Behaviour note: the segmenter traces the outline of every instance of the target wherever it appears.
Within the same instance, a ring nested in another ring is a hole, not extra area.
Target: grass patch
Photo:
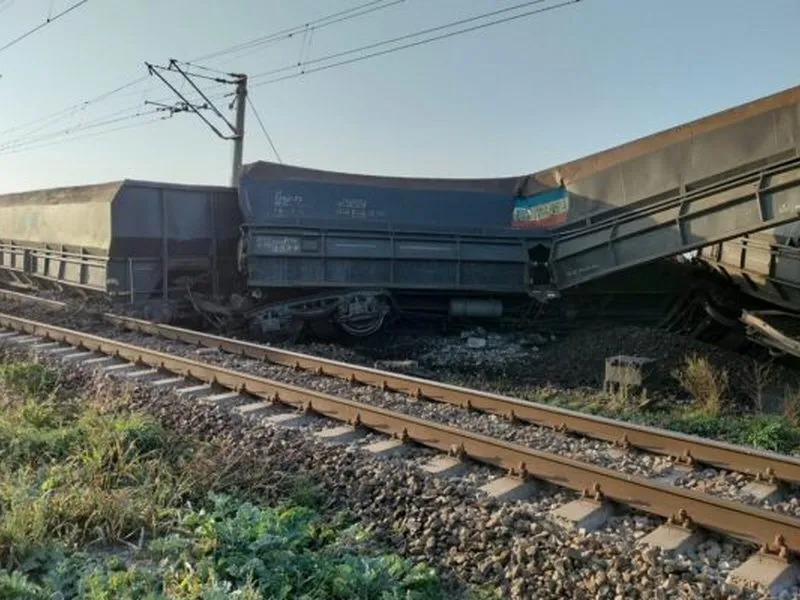
[[[57,374],[38,363],[28,362],[14,362],[0,365],[0,387],[8,391],[27,397],[33,396],[38,398],[49,397],[56,392],[58,385],[58,378]]]
[[[492,382],[492,390],[540,403],[605,417],[699,436],[786,454],[800,454],[800,388],[786,389],[783,415],[770,415],[734,412],[730,410],[728,376],[726,372],[715,368],[705,359],[695,356],[688,356],[684,364],[672,374],[692,400],[691,404],[668,404],[662,401],[645,406],[642,396],[633,398],[588,390],[566,391],[548,385],[521,390],[505,381]],[[770,380],[771,366],[754,364],[747,375],[750,379],[748,392],[756,409],[761,405],[763,392]],[[481,377],[453,377],[448,380],[452,384],[478,388],[487,387]]]
[[[548,396],[543,399],[547,403],[561,407],[620,420],[699,436],[786,454],[800,451],[800,428],[781,415],[721,414],[710,412],[695,406],[667,408],[644,411],[633,408],[621,409],[613,399],[601,394],[572,397],[563,395],[556,397]]]
[[[318,510],[324,500],[323,492],[307,478],[290,474],[278,487],[286,502],[277,506],[261,506],[255,501],[266,477],[244,462],[242,451],[228,445],[173,437],[147,415],[110,410],[107,405],[52,400],[58,379],[40,366],[21,363],[1,368],[3,390],[0,412],[0,599],[86,598],[90,600],[112,598],[184,599],[329,598],[429,599],[446,597],[434,570],[370,548],[365,531],[348,525],[344,518],[323,518]]]

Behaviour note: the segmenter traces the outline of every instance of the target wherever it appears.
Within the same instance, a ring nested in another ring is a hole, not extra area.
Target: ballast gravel
[[[109,324],[92,311],[76,311],[65,318],[64,312],[45,306],[27,304],[22,307],[31,318],[112,338],[118,341],[190,358],[342,397],[501,439],[628,474],[649,478],[669,477],[672,463],[669,457],[631,450],[624,453],[611,452],[613,445],[604,441],[573,435],[526,423],[512,423],[497,416],[468,411],[452,405],[417,399],[406,395],[366,386],[355,386],[343,380],[231,354],[222,351],[189,345],[126,330]],[[742,489],[751,480],[740,473],[708,468],[669,481],[676,485],[730,500],[741,502],[800,518],[800,488],[790,486],[778,502],[760,501],[743,494]],[[475,483],[488,481],[492,476],[492,470],[474,465],[468,475]],[[418,462],[423,463],[434,454],[424,449]],[[311,426],[314,430],[325,427],[323,419]],[[0,311],[5,310],[0,300]]]

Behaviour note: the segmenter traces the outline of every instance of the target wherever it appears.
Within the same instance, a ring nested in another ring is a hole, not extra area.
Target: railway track
[[[344,380],[354,384],[367,385],[412,396],[416,399],[444,403],[514,421],[519,421],[612,443],[622,449],[634,448],[650,453],[673,457],[679,464],[689,467],[705,465],[746,474],[756,480],[800,484],[800,459],[666,430],[634,424],[478,390],[461,387],[393,372],[365,367],[192,330],[108,313],[102,317],[110,323],[128,330],[206,348],[215,349],[232,354]],[[0,292],[5,297],[42,302],[55,308],[66,307],[63,303],[15,293]]]
[[[52,353],[63,354],[71,349],[79,349],[81,354],[97,353],[136,365],[152,372],[176,374],[189,379],[234,391],[260,401],[266,406],[281,405],[341,422],[355,428],[363,428],[442,452],[464,461],[473,461],[501,469],[517,477],[531,481],[542,481],[579,492],[590,501],[598,503],[616,503],[668,519],[670,523],[718,532],[761,546],[764,552],[775,552],[783,557],[800,551],[800,520],[744,504],[635,476],[457,428],[318,391],[151,349],[5,314],[0,314],[1,340],[6,343],[15,341]],[[743,456],[753,457],[758,454],[746,449],[741,449]],[[604,420],[609,432],[615,422]],[[173,329],[173,334],[197,334]],[[328,368],[342,363],[324,362]],[[400,377],[406,384],[410,378]],[[380,372],[368,369],[374,375]]]

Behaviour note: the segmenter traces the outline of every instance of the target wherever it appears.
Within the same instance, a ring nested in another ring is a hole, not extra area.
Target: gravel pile
[[[602,385],[605,358],[616,355],[630,355],[648,357],[656,360],[651,377],[646,384],[648,391],[667,395],[682,394],[672,373],[683,365],[685,358],[692,354],[707,358],[714,367],[727,370],[731,392],[745,402],[754,359],[738,353],[732,352],[685,337],[655,329],[634,327],[615,327],[606,329],[577,331],[544,348],[541,359],[530,379],[570,387],[590,386],[596,388]],[[773,370],[772,377],[774,383],[797,384],[797,375],[793,371],[776,366]]]
[[[317,443],[305,431],[280,428],[251,422],[215,407],[190,400],[182,400],[165,390],[155,391],[145,386],[124,389],[107,378],[96,378],[92,383],[130,408],[151,412],[171,430],[232,444],[268,478],[263,487],[266,491],[290,474],[307,474],[323,488],[330,511],[345,509],[373,528],[375,540],[408,556],[424,560],[457,577],[462,582],[485,586],[510,599],[612,598],[616,599],[707,598],[756,598],[764,596],[756,591],[737,592],[724,583],[725,576],[748,556],[752,548],[712,538],[691,555],[671,558],[654,549],[636,547],[633,543],[657,525],[652,518],[629,513],[613,518],[596,533],[566,532],[552,525],[546,517],[550,510],[573,498],[571,494],[543,487],[531,501],[503,505],[481,497],[473,485],[462,480],[447,480],[426,476],[403,459],[374,459],[351,446],[341,447]],[[71,370],[70,377],[80,376],[80,371]]]
[[[604,328],[586,328],[561,336],[531,332],[489,333],[466,329],[461,335],[442,336],[434,332],[419,332],[393,335],[381,349],[376,349],[373,341],[367,344],[355,343],[348,347],[332,344],[285,344],[284,347],[348,362],[371,365],[377,360],[388,358],[399,361],[408,360],[418,362],[417,374],[441,379],[449,375],[465,376],[489,390],[499,383],[506,388],[510,384],[520,390],[548,386],[564,389],[600,389],[603,384],[606,357],[620,355],[631,355],[655,359],[646,386],[648,395],[654,398],[673,400],[684,395],[673,375],[674,371],[682,367],[686,357],[694,354],[707,359],[715,368],[727,371],[730,393],[737,406],[751,408],[754,358],[679,335],[656,329],[632,326],[615,326]],[[799,388],[800,378],[795,370],[774,364],[769,375],[770,384],[782,392],[786,387]],[[470,337],[486,340],[486,346],[476,348],[467,345]]]
[[[632,355],[655,359],[646,388],[651,397],[673,400],[683,394],[672,374],[682,366],[686,357],[692,354],[707,358],[714,366],[728,373],[730,391],[737,403],[746,407],[751,405],[753,358],[679,335],[652,328],[632,326],[579,329],[563,336],[532,331],[467,329],[453,334],[444,334],[435,328],[383,332],[370,338],[339,343],[312,342],[297,344],[281,343],[274,346],[361,365],[374,366],[377,361],[397,361],[397,370],[442,380],[451,375],[464,375],[475,379],[475,384],[490,390],[498,383],[506,386],[510,383],[519,390],[548,386],[564,389],[600,389],[603,383],[606,357],[618,355]],[[80,327],[99,318],[91,312],[106,305],[71,302],[67,318],[62,311],[33,304],[21,304],[0,299],[0,311],[22,310],[33,318],[53,319],[68,326]],[[769,381],[774,388],[800,387],[800,376],[796,370],[773,364]],[[481,340],[485,343],[477,347],[470,345],[471,340]],[[390,362],[386,367],[393,370]]]
[[[470,370],[478,369],[494,373],[506,371],[512,365],[529,364],[539,359],[540,346],[548,342],[548,338],[536,333],[524,335],[489,333],[480,329],[466,330],[459,335],[437,337],[428,344],[428,348],[416,358],[423,367],[430,370],[439,371],[443,369],[460,370]]]

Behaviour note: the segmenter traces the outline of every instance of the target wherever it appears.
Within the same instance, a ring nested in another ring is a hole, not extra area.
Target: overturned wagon
[[[145,314],[165,317],[185,303],[187,285],[217,294],[232,286],[240,218],[235,190],[227,188],[175,185],[126,180],[106,184],[44,190],[0,196],[0,281],[7,285],[25,288],[67,288],[91,294],[95,293],[142,308]]]

